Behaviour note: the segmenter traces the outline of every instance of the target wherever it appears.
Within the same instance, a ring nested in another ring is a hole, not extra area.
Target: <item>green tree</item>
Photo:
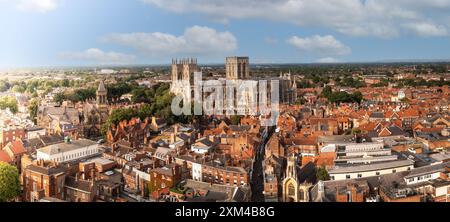
[[[5,109],[9,108],[11,112],[16,113],[18,112],[18,106],[17,101],[15,97],[7,96],[3,96],[5,97],[0,97],[0,109]]]
[[[363,96],[361,92],[357,91],[356,93],[350,94],[346,92],[335,92],[331,94],[327,97],[330,102],[339,104],[342,103],[361,103],[362,99],[363,101]]]
[[[59,93],[55,94],[53,98],[54,102],[60,104],[65,100],[66,100],[67,97],[66,96],[64,93]]]
[[[75,90],[75,92],[69,95],[68,94],[68,99],[75,103],[77,102],[84,101],[88,99],[92,99],[96,97],[96,89],[92,87],[91,88],[83,89],[79,89]]]
[[[327,171],[325,166],[320,167],[317,171],[316,176],[318,180],[325,181],[330,180],[330,177],[328,171]]]
[[[239,125],[242,117],[238,115],[235,115],[231,117],[231,121],[232,125]]]
[[[331,86],[325,86],[323,90],[322,91],[322,96],[326,98],[329,98],[332,93],[333,93],[332,90]]]
[[[33,99],[33,101],[32,99],[28,108],[29,116],[30,114],[30,120],[31,118],[36,125],[36,120],[39,104],[39,100],[37,99]]]
[[[0,92],[4,92],[8,90],[10,87],[10,86],[9,82],[5,80],[1,80],[0,83]]]
[[[16,197],[20,194],[20,189],[19,174],[18,169],[14,166],[4,163],[0,162],[0,202],[4,202],[9,201]]]
[[[62,80],[61,86],[64,87],[69,87],[70,85],[70,81],[67,79],[63,79],[65,80]]]
[[[14,85],[12,89],[10,90],[14,93],[24,93],[26,90],[27,89],[23,86],[19,85]]]

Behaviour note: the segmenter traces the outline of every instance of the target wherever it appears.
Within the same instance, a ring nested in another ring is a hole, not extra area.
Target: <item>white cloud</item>
[[[134,55],[125,54],[111,51],[109,52],[105,52],[99,49],[95,48],[91,48],[86,50],[82,52],[71,52],[61,53],[60,57],[67,60],[81,60],[91,62],[98,62],[104,64],[126,64],[131,62],[135,59]]]
[[[53,10],[57,8],[58,2],[60,0],[14,0],[16,8],[22,11],[33,12],[45,13],[49,11]]]
[[[177,36],[170,34],[157,32],[151,33],[120,33],[110,34],[100,39],[105,42],[119,44],[127,47],[131,47],[139,51],[152,56],[171,55],[212,55],[235,51],[238,46],[235,36],[229,32],[219,32],[211,28],[198,26],[194,26],[186,29],[183,35]]]
[[[318,63],[339,63],[340,61],[340,60],[330,57],[324,57],[326,58],[321,58],[315,61]]]
[[[423,22],[419,22],[421,23],[413,23],[405,24],[404,27],[411,30],[411,31],[420,36],[446,36],[449,34],[448,33],[447,29],[443,26],[436,26],[435,24]]]
[[[357,36],[375,36],[383,38],[389,38],[396,37],[410,30],[402,24],[415,23],[432,22],[433,24],[449,26],[445,20],[450,9],[450,0],[329,0],[229,0],[225,1],[221,0],[141,0],[149,4],[170,11],[177,13],[191,13],[202,14],[213,20],[224,22],[235,19],[260,19],[291,23],[300,26],[315,26],[326,27],[348,35]]]
[[[333,36],[329,35],[324,36],[314,35],[314,36],[302,38],[303,37],[294,36],[288,39],[287,43],[295,47],[299,50],[303,52],[308,52],[321,55],[346,55],[351,53],[351,49],[334,38]]]

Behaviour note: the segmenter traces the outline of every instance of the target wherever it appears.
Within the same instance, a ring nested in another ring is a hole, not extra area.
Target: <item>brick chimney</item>
[[[91,185],[94,186],[96,180],[96,176],[95,169],[94,167],[92,170],[91,168]]]

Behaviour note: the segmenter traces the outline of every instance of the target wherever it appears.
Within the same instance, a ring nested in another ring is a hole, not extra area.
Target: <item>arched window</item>
[[[290,196],[294,196],[295,194],[295,189],[296,189],[294,185],[292,183],[288,185],[288,195]]]
[[[305,196],[304,191],[305,190],[301,189],[299,191],[299,199],[301,200],[305,200]]]

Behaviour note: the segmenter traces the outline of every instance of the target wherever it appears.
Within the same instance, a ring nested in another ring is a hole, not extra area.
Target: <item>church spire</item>
[[[97,90],[97,93],[102,92],[106,92],[107,91],[105,85],[104,86],[104,82],[105,81],[101,80],[99,86]]]
[[[103,105],[107,104],[107,90],[104,84],[104,82],[105,81],[101,80],[98,88],[96,93],[97,95],[96,101],[98,105]]]

